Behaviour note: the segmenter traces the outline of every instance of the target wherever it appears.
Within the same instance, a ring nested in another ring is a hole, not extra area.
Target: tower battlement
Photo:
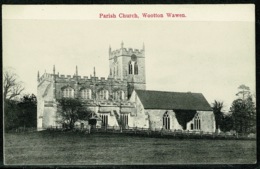
[[[115,57],[116,56],[122,56],[122,55],[126,56],[130,56],[134,54],[135,55],[138,57],[145,57],[145,49],[143,44],[143,49],[137,49],[129,48],[125,48],[124,49],[123,44],[122,42],[121,47],[120,49],[112,50],[110,46],[109,49],[109,59],[111,59]]]

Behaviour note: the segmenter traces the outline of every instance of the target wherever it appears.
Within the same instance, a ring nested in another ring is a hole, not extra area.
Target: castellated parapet
[[[138,57],[144,57],[145,55],[145,50],[143,49],[138,50],[140,49],[138,49],[126,48],[123,48],[119,49],[112,51],[109,52],[109,59],[113,59],[115,56],[119,57],[123,55],[124,56],[130,56],[134,54],[135,55]]]

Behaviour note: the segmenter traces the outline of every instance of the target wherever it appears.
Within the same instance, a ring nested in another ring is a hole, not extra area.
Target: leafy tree
[[[18,115],[19,109],[17,105],[17,102],[19,101],[11,100],[6,100],[4,106],[4,123],[5,131],[7,131],[18,127],[19,125],[19,119]]]
[[[75,122],[76,122],[79,120],[88,120],[89,114],[90,116],[90,111],[82,104],[81,100],[73,98],[63,98],[58,100],[57,111],[59,116],[59,120],[56,122],[58,122],[67,126],[71,129],[75,128],[74,127]]]
[[[5,130],[9,130],[14,129],[20,127],[36,127],[37,125],[37,100],[35,95],[33,94],[31,95],[26,95],[20,100],[7,100],[5,101],[4,110],[4,114]]]
[[[18,116],[19,120],[19,126],[30,127],[36,127],[37,125],[37,99],[35,95],[33,94],[29,95],[24,95],[20,102],[18,104],[19,112]]]
[[[18,76],[10,69],[4,69],[3,76],[3,91],[4,111],[4,122],[5,130],[10,130],[18,127],[19,125],[19,121],[18,112],[19,114],[18,100],[15,100],[15,98],[21,94],[24,89],[23,85],[22,87],[22,82],[18,81]]]
[[[220,102],[215,100],[213,104],[213,112],[215,116],[216,124],[216,129],[217,129],[222,125],[223,115],[222,109],[223,107],[223,102]]]
[[[197,110],[174,110],[176,117],[177,120],[180,125],[182,126],[183,130],[186,130],[187,126],[187,123],[192,120],[197,112],[195,111]]]
[[[234,122],[233,127],[236,131],[240,133],[244,133],[255,132],[256,128],[256,112],[255,107],[250,91],[249,87],[245,86],[246,85],[242,85],[238,87],[239,91],[237,94],[237,95],[239,98],[233,101],[231,109],[232,113],[233,120]]]
[[[233,129],[233,118],[231,114],[227,115],[223,115],[222,118],[220,127],[221,131],[225,132],[229,131]]]

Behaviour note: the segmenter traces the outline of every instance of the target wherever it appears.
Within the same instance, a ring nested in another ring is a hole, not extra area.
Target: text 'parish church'
[[[109,73],[108,78],[101,77],[101,78],[96,77],[94,68],[93,76],[90,77],[78,75],[78,68],[73,76],[67,75],[67,76],[57,74],[54,66],[53,73],[44,73],[41,77],[38,71],[37,105],[37,129],[44,129],[53,126],[58,126],[62,125],[56,122],[59,118],[57,112],[57,100],[65,97],[81,99],[84,103],[92,112],[92,127],[113,126],[117,127],[120,126],[124,128],[135,127],[139,127],[148,128],[152,130],[158,129],[175,130],[181,130],[215,132],[215,119],[212,109],[207,101],[201,93],[192,93],[170,92],[146,90],[145,53],[145,49],[144,44],[141,50],[129,48],[125,49],[122,41],[121,48],[117,50],[113,50],[109,46]],[[85,127],[88,121],[79,121],[78,124]]]

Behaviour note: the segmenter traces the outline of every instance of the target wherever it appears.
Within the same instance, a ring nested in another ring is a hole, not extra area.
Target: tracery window
[[[118,91],[117,91],[113,93],[114,97],[112,97],[116,100],[124,100],[125,96],[125,95],[124,91],[120,90]]]
[[[122,124],[124,127],[128,126],[128,115],[126,114],[121,114],[120,117],[121,118]]]
[[[102,122],[102,126],[107,126],[108,124],[108,115],[101,115]]]
[[[198,113],[197,113],[194,118],[194,129],[196,130],[200,130],[201,128],[201,121]]]
[[[63,91],[63,97],[70,98],[74,98],[74,89],[70,87],[66,87],[68,88],[63,89],[62,93]]]
[[[108,91],[106,90],[103,90],[99,91],[99,99],[102,99],[107,100],[108,98]]]
[[[165,112],[164,116],[163,114],[163,125],[165,129],[169,130],[170,128],[170,118],[168,112]]]
[[[91,99],[91,89],[85,89],[81,90],[81,97],[84,99]]]

